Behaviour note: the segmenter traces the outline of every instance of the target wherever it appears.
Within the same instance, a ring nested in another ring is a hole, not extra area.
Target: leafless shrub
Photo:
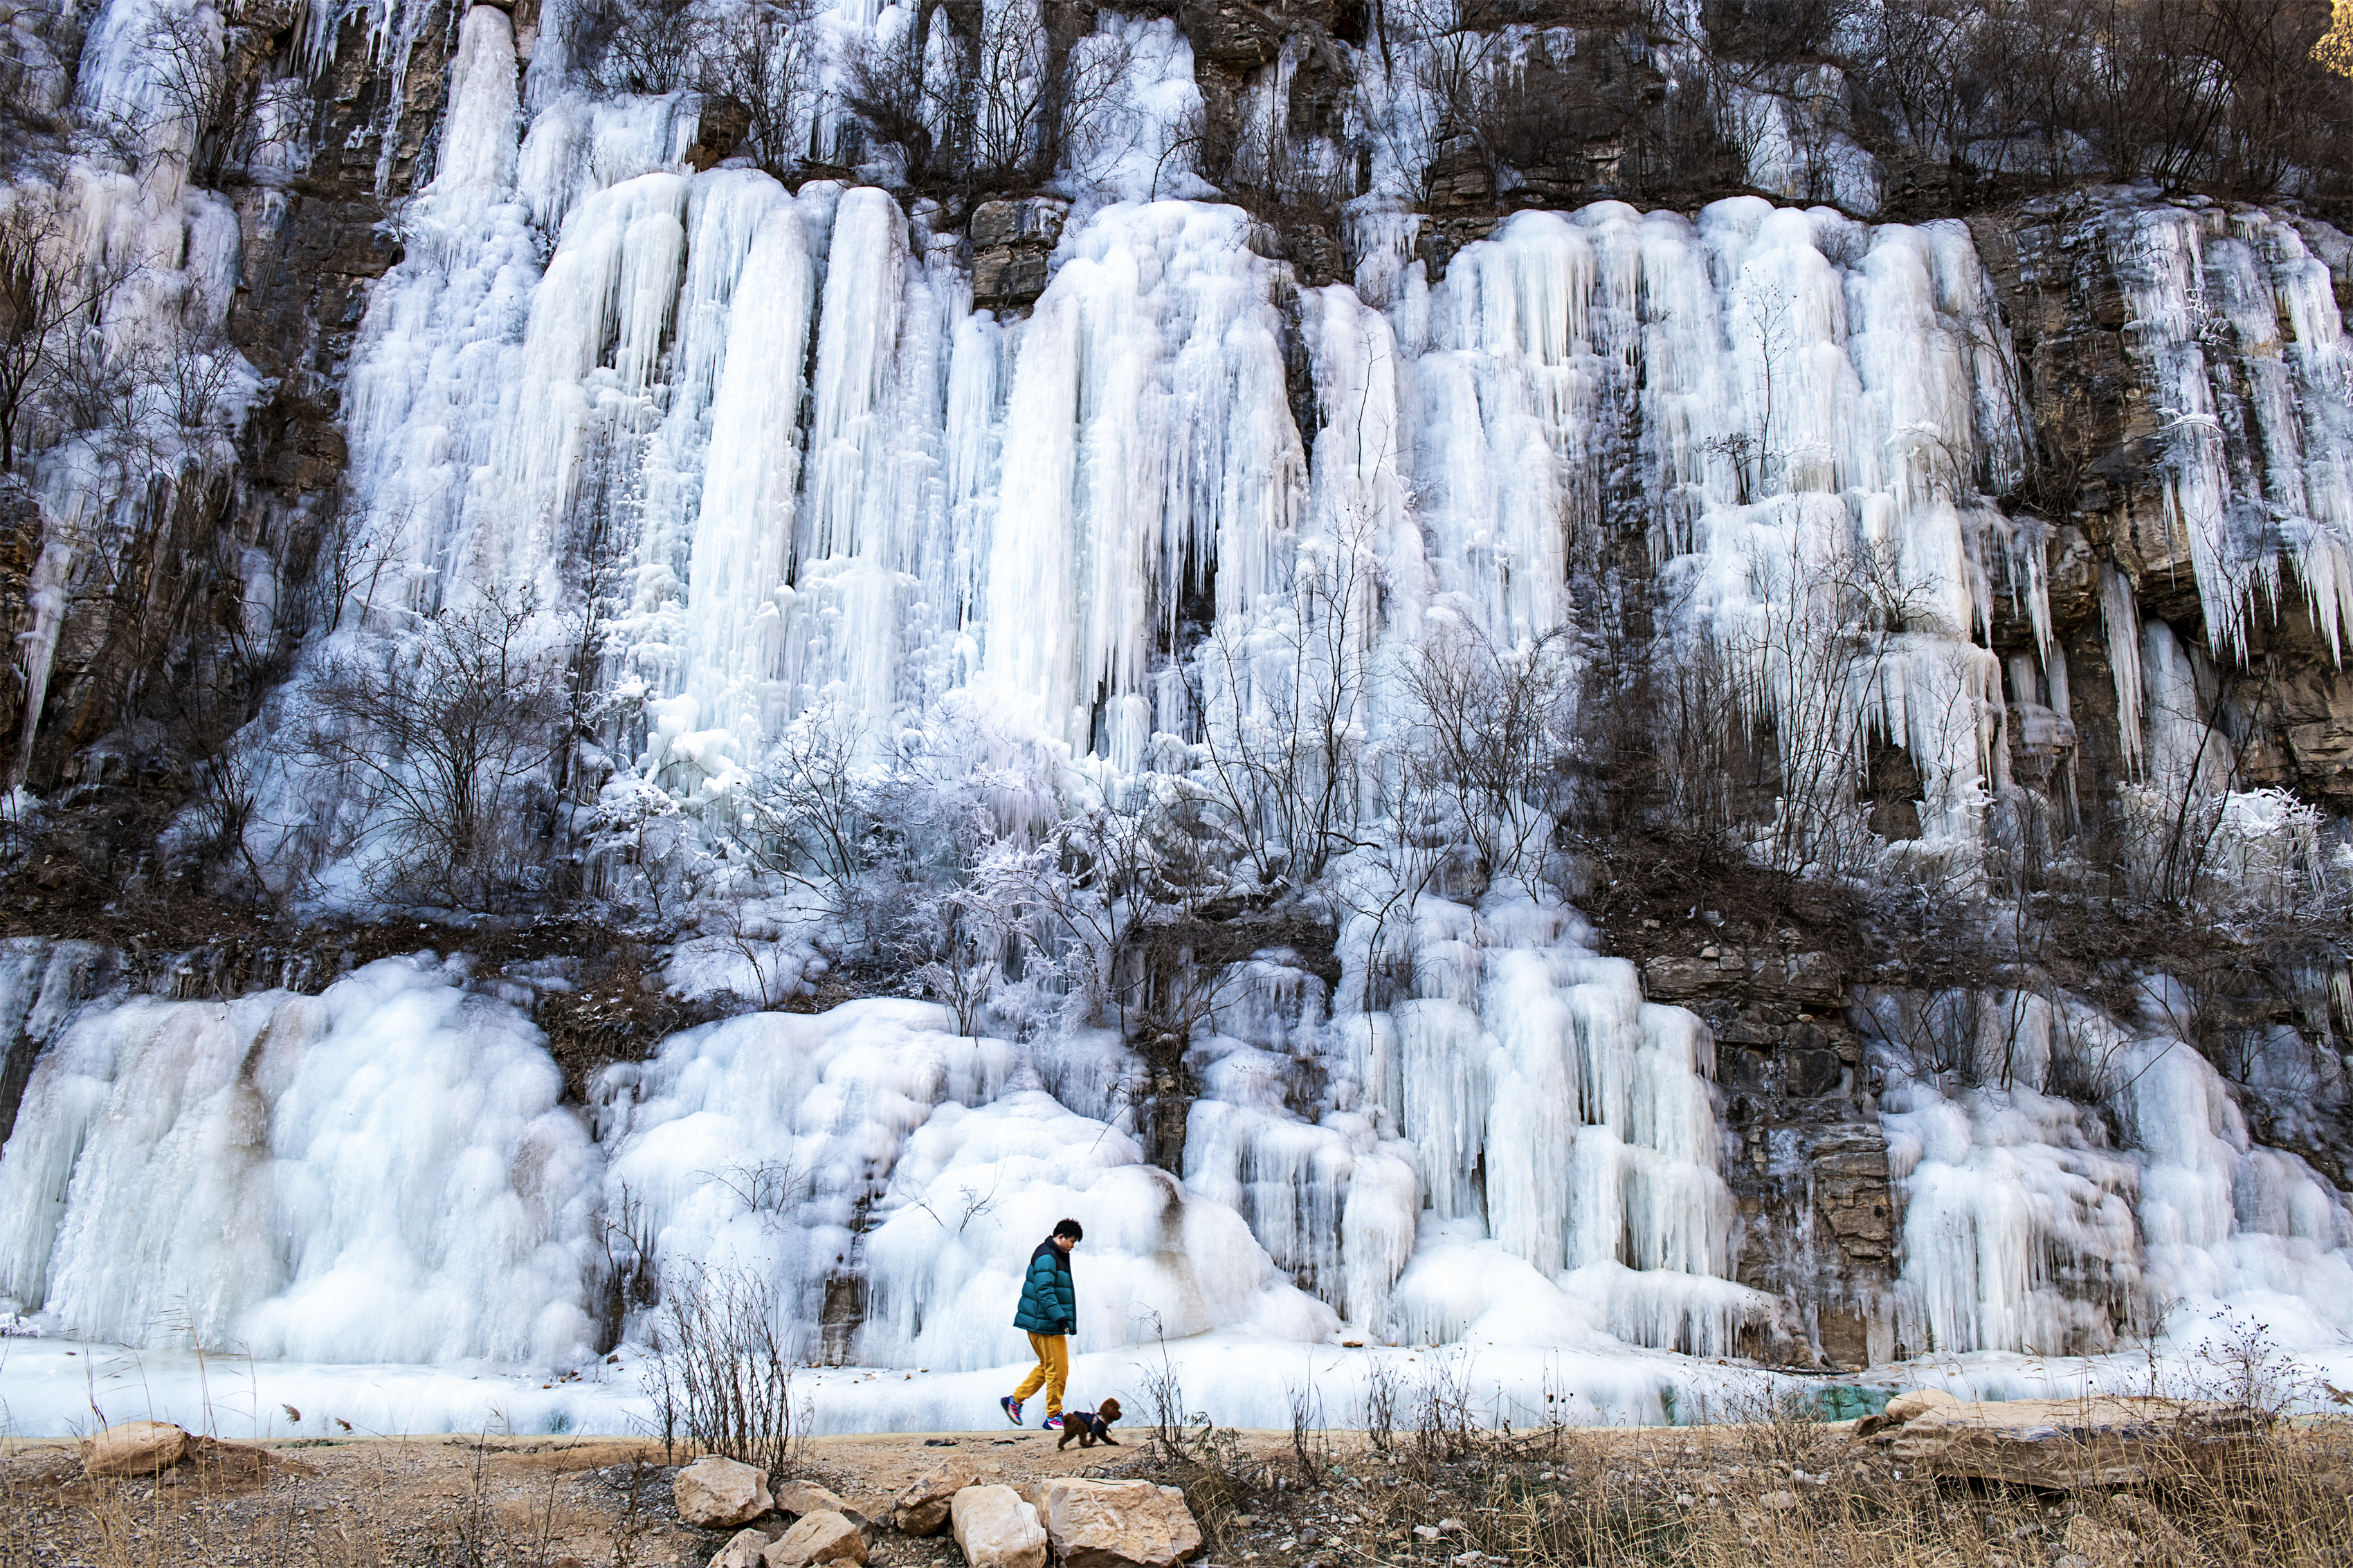
[[[642,1197],[625,1183],[621,1187],[617,1202],[599,1216],[599,1235],[608,1293],[603,1327],[609,1342],[619,1342],[628,1313],[654,1305],[660,1298],[656,1238],[649,1225]]]
[[[491,595],[474,607],[445,612],[375,658],[349,652],[331,659],[311,689],[317,712],[300,741],[310,759],[340,779],[366,814],[367,826],[353,848],[368,852],[371,879],[387,896],[438,900],[460,908],[487,909],[526,889],[544,853],[543,835],[532,818],[533,783],[543,776],[567,711],[563,647],[542,641],[541,612],[528,595]]]
[[[62,380],[76,353],[94,353],[90,342],[109,304],[142,268],[135,260],[110,255],[90,256],[79,241],[77,206],[71,195],[46,184],[26,184],[0,190],[0,473],[12,469],[20,448],[24,416],[45,397],[74,389]]]
[[[1287,1385],[1285,1393],[1293,1460],[1301,1484],[1310,1486],[1320,1484],[1325,1473],[1328,1453],[1323,1436],[1324,1415],[1322,1402],[1312,1377],[1305,1384]]]
[[[1980,1049],[1977,994],[1960,990],[1929,991],[1906,989],[1886,994],[1868,1013],[1880,1036],[1898,1052],[1906,1069],[1914,1076],[1968,1085],[1978,1084],[1987,1077]]]
[[[1469,1361],[1459,1354],[1436,1354],[1427,1360],[1419,1384],[1409,1392],[1414,1451],[1424,1463],[1451,1463],[1478,1453],[1485,1444],[1486,1434],[1472,1400]]]
[[[1366,1373],[1360,1423],[1375,1453],[1386,1456],[1394,1452],[1396,1427],[1402,1383],[1395,1367],[1385,1360],[1376,1362]]]
[[[1168,1353],[1164,1327],[1156,1311],[1145,1314],[1159,1352],[1158,1365],[1144,1369],[1144,1394],[1152,1424],[1150,1433],[1153,1458],[1161,1465],[1191,1465],[1214,1459],[1219,1446],[1219,1433],[1207,1414],[1189,1410],[1180,1375]]]
[[[761,169],[782,181],[813,151],[804,144],[804,129],[811,126],[818,98],[816,39],[811,24],[812,0],[757,0],[720,15],[705,27],[697,47],[699,83],[704,91],[742,106],[748,117],[747,142]]]
[[[663,1443],[732,1458],[774,1476],[787,1473],[802,1461],[807,1442],[806,1423],[792,1404],[793,1350],[787,1310],[765,1278],[743,1269],[697,1268],[664,1279],[662,1308],[649,1333],[649,1388]]]
[[[702,0],[599,0],[579,24],[575,47],[591,81],[601,91],[610,94],[667,94],[693,85],[709,25]]]
[[[1452,824],[1475,860],[1480,876],[1491,881],[1515,880],[1532,888],[1543,872],[1561,787],[1562,760],[1567,746],[1575,675],[1565,634],[1551,631],[1517,647],[1501,647],[1484,633],[1459,624],[1434,628],[1405,669],[1402,683],[1414,702],[1409,765],[1422,786],[1446,804]]]

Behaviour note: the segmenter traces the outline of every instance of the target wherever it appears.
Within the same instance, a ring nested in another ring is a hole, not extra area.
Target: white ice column
[[[340,613],[353,618],[369,608],[433,609],[444,596],[448,563],[464,555],[477,475],[491,462],[500,444],[502,409],[521,371],[519,332],[541,271],[533,235],[512,190],[517,140],[516,58],[510,22],[497,8],[480,5],[467,14],[453,68],[439,174],[404,215],[406,255],[372,290],[346,385],[345,425],[350,451],[349,490],[360,510],[354,556],[378,563]]]
[[[823,292],[811,404],[807,498],[800,521],[794,637],[805,700],[831,691],[869,731],[879,732],[908,691],[902,679],[908,656],[954,633],[958,599],[954,584],[945,476],[953,333],[969,301],[965,281],[924,230],[911,228],[894,200],[877,189],[857,189],[844,195],[837,210]]]
[[[1485,243],[1467,246],[1430,295],[1430,351],[1414,363],[1414,485],[1440,588],[1461,594],[1493,636],[1509,645],[1555,629],[1567,615],[1567,533],[1577,521],[1577,489],[1594,482],[1580,466],[1600,417],[1601,367],[1588,341],[1588,311],[1598,282],[1597,250],[1585,229],[1552,212],[1524,212]]]
[[[713,757],[698,757],[695,765],[710,775],[719,756],[743,765],[756,762],[762,742],[780,727],[791,706],[785,625],[793,601],[787,580],[800,465],[798,415],[815,281],[803,226],[790,201],[779,200],[763,211],[733,290],[723,364],[711,405],[710,443],[691,545],[683,617],[686,668],[680,689],[694,702],[693,728],[727,738]]]
[[[1132,704],[1149,673],[1156,632],[1173,620],[1185,578],[1214,558],[1219,618],[1249,616],[1282,582],[1304,489],[1304,458],[1286,398],[1279,318],[1270,297],[1271,268],[1247,247],[1243,216],[1232,208],[1168,202],[1106,210],[1064,243],[1070,253],[1019,334],[1002,443],[1003,479],[983,595],[983,681],[1014,712],[1084,752],[1092,743],[1098,704]]]

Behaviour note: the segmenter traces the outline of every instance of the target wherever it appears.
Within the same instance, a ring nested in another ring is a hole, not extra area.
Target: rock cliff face
[[[1931,1352],[2104,1352],[2184,1289],[2219,1303],[2266,1268],[2301,1301],[2353,1279],[2353,1131],[2345,1098],[2353,615],[2353,246],[2313,202],[2252,201],[1926,163],[1854,66],[1748,59],[1617,6],[1459,6],[1440,19],[1343,4],[1039,8],[1038,68],[1115,60],[1124,110],[1076,134],[1049,168],[982,153],[935,72],[1007,45],[991,11],[923,5],[772,103],[707,75],[619,92],[612,60],[660,61],[649,6],[115,3],[22,20],[23,187],[140,213],[164,363],[234,354],[235,417],[132,440],[80,407],[62,348],[0,499],[0,603],[20,650],[0,730],[16,740],[0,1135],[156,1068],[171,1024],[121,1023],[101,1069],[75,1022],[287,988],[218,1027],[305,1040],[277,1079],[218,1062],[223,1094],[338,1093],[351,1020],[446,984],[541,1023],[563,1068],[498,1148],[564,1171],[568,1196],[516,1179],[538,1248],[498,1278],[546,1298],[535,1328],[452,1329],[418,1356],[599,1354],[656,1310],[657,1251],[794,1235],[764,1286],[826,1361],[947,1360],[983,1265],[918,1233],[987,1219],[1002,1142],[1102,1149],[1020,1200],[1126,1205],[1112,1251],[1209,1330],[1553,1346],[1589,1337],[1792,1367],[1856,1370]],[[105,1332],[136,1319],[41,1204],[24,1138],[0,1170],[0,1289]],[[434,693],[487,668],[482,695],[394,741],[354,688]],[[192,16],[204,91],[120,51]],[[416,916],[481,971],[384,977]],[[681,56],[733,61],[765,14],[713,5]],[[342,1356],[284,1326],[291,1276],[246,1304],[290,1355]],[[561,1102],[596,1125],[596,1149],[530,1121]],[[713,1116],[748,1163],[680,1150]],[[776,1103],[849,1091],[825,1126]]]

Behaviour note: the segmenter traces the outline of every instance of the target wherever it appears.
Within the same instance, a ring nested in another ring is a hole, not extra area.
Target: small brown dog
[[[1121,1446],[1110,1436],[1109,1426],[1120,1418],[1123,1409],[1115,1398],[1105,1398],[1095,1412],[1064,1412],[1062,1432],[1056,1446],[1058,1452],[1076,1437],[1082,1448],[1092,1447],[1098,1441],[1112,1446]]]

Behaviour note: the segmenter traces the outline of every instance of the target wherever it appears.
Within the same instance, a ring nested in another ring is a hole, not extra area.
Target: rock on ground
[[[1883,1412],[1886,1422],[1900,1425],[1934,1410],[1957,1406],[1964,1403],[1956,1396],[1941,1389],[1923,1387],[1908,1390],[1891,1398]]]
[[[689,1524],[706,1529],[724,1529],[744,1524],[771,1510],[773,1504],[765,1476],[754,1467],[715,1456],[707,1456],[681,1469],[672,1487],[680,1517]]]
[[[179,1463],[188,1451],[189,1433],[174,1424],[153,1421],[134,1421],[110,1426],[90,1440],[84,1452],[85,1471],[91,1476],[151,1475]]]
[[[747,1528],[738,1532],[710,1560],[709,1568],[763,1568],[763,1556],[770,1539],[760,1530]]]
[[[2234,1449],[2256,1435],[2260,1419],[2242,1407],[2219,1403],[2100,1395],[2070,1400],[2029,1400],[1937,1405],[1880,1435],[1894,1459],[1929,1477],[2000,1481],[2052,1489],[2125,1486],[2190,1469],[2209,1470],[2230,1460]]]
[[[973,1462],[959,1457],[946,1459],[917,1479],[900,1494],[893,1508],[893,1522],[901,1533],[922,1538],[935,1535],[949,1522],[952,1500],[958,1491],[976,1483],[978,1472]]]
[[[764,1568],[806,1568],[809,1565],[839,1562],[863,1564],[869,1560],[865,1541],[856,1523],[834,1510],[822,1510],[804,1514],[786,1534],[768,1547],[763,1558]]]
[[[844,1506],[842,1499],[829,1489],[806,1479],[793,1479],[775,1489],[772,1506],[779,1512],[798,1516],[827,1510],[840,1511]]]
[[[1113,1481],[1058,1477],[1041,1484],[1043,1521],[1058,1559],[1067,1568],[1169,1568],[1198,1553],[1203,1539],[1180,1490],[1144,1480]]]
[[[1039,1520],[1038,1510],[1007,1485],[966,1486],[954,1494],[951,1515],[955,1537],[969,1568],[1044,1568],[1048,1553],[1048,1535]]]

